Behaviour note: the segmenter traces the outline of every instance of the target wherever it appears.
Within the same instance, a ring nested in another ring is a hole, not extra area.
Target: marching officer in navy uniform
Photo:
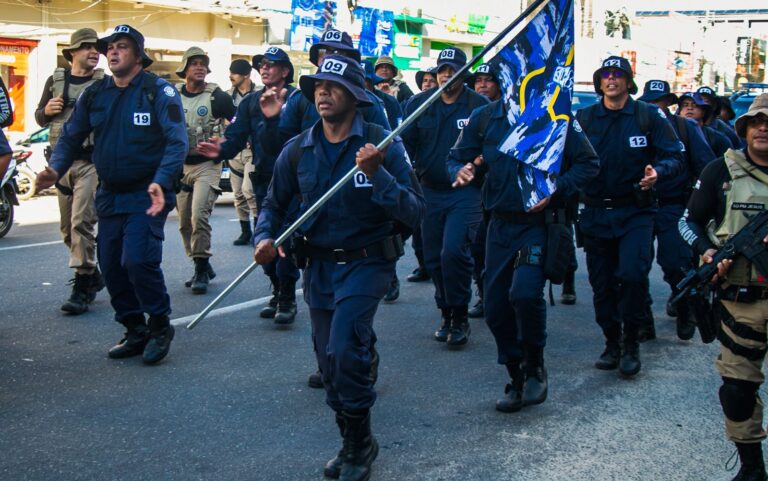
[[[643,94],[637,100],[653,104],[659,107],[671,124],[682,144],[684,161],[681,171],[675,176],[659,180],[655,187],[658,194],[659,207],[654,219],[653,235],[658,245],[656,259],[663,272],[663,277],[670,287],[671,291],[670,299],[677,294],[676,286],[686,272],[693,268],[693,252],[679,235],[678,222],[684,210],[696,179],[707,164],[717,157],[709,146],[701,129],[695,121],[671,114],[668,107],[677,103],[678,98],[671,90],[668,82],[661,80],[651,80],[645,83]],[[668,315],[676,318],[676,327],[678,338],[685,340],[691,339],[695,332],[695,320],[690,316],[687,304],[683,301],[674,306],[667,300],[666,309]],[[650,339],[656,338],[652,314],[646,320],[649,324],[641,329],[641,336]]]
[[[92,159],[101,182],[95,196],[99,226],[97,254],[117,321],[126,327],[125,337],[109,351],[109,358],[122,358],[143,354],[143,361],[148,364],[157,363],[167,355],[175,332],[169,321],[171,308],[161,267],[164,226],[168,212],[176,206],[174,186],[187,153],[188,143],[181,100],[173,85],[143,70],[153,62],[144,51],[144,36],[130,25],[118,25],[110,36],[98,40],[97,48],[105,55],[113,75],[93,84],[79,97],[53,153],[49,167],[37,176],[37,188],[47,188],[67,172],[79,153],[83,142],[90,133],[95,133]]]
[[[425,263],[435,286],[435,301],[442,314],[442,323],[434,335],[435,341],[447,343],[450,348],[465,346],[469,339],[468,306],[470,302],[473,264],[470,248],[482,220],[482,210],[479,184],[474,183],[462,189],[454,189],[447,168],[449,153],[473,110],[489,103],[486,98],[466,87],[463,81],[457,80],[412,124],[404,131],[402,137],[422,186],[427,204],[427,214],[421,227]],[[449,47],[440,52],[437,63],[438,82],[442,86],[466,64],[466,55],[460,49]],[[434,91],[427,91],[416,95],[407,104],[406,117],[416,110]]]
[[[648,276],[651,266],[652,238],[656,204],[652,190],[657,180],[677,175],[682,167],[681,144],[663,113],[657,107],[633,100],[629,95],[637,92],[630,63],[624,58],[611,56],[593,74],[594,91],[603,96],[601,102],[577,112],[577,119],[600,158],[600,173],[584,189],[584,208],[580,215],[579,225],[584,241],[590,283],[592,287],[596,320],[605,335],[606,347],[596,364],[597,369],[612,370],[618,368],[623,376],[635,376],[641,369],[638,334],[646,312]]]
[[[713,113],[706,123],[709,126],[713,128],[727,137],[733,149],[739,149],[743,147],[742,141],[732,126],[719,117],[721,105],[720,99],[712,88],[707,86],[702,86],[695,92],[703,97],[706,102],[712,109]]]
[[[223,143],[213,142],[203,142],[198,145],[198,151],[206,157],[227,160],[233,157],[251,141],[254,166],[251,178],[258,211],[262,209],[277,157],[264,148],[264,144],[269,142],[268,136],[274,136],[275,132],[267,129],[265,115],[280,116],[280,106],[274,102],[266,105],[266,114],[262,109],[260,99],[267,92],[278,92],[284,89],[291,95],[296,89],[291,85],[294,81],[294,68],[287,53],[278,47],[269,47],[264,54],[255,55],[252,60],[253,66],[259,71],[264,88],[244,98],[239,105],[235,120],[225,131]],[[264,270],[272,285],[272,297],[260,314],[261,318],[272,318],[277,325],[287,325],[294,322],[297,311],[295,287],[300,275],[295,263],[289,258],[279,258],[274,262],[264,266]]]
[[[714,127],[712,120],[714,113],[712,105],[706,101],[704,96],[696,92],[688,92],[681,95],[678,101],[678,108],[677,115],[687,118],[697,123],[705,137],[706,140],[711,149],[717,157],[724,155],[727,150],[732,147],[731,141],[724,133]]]
[[[767,437],[763,422],[763,402],[759,393],[765,377],[762,369],[767,348],[766,334],[768,314],[768,282],[743,255],[717,264],[718,272],[713,281],[718,281],[717,296],[722,305],[720,329],[718,337],[722,345],[715,364],[723,383],[718,393],[725,419],[725,428],[728,439],[736,444],[742,467],[732,481],[763,481],[767,479],[761,442]],[[705,263],[713,263],[713,257],[725,241],[744,227],[754,213],[764,210],[768,204],[768,94],[762,94],[754,100],[749,110],[735,121],[737,135],[746,139],[746,147],[741,149],[729,149],[725,155],[707,165],[699,178],[680,223],[680,234]],[[768,244],[768,237],[762,241]]]
[[[326,465],[325,475],[345,481],[368,480],[371,465],[379,450],[371,431],[370,412],[376,397],[371,378],[373,319],[379,303],[388,290],[397,259],[402,253],[402,240],[393,232],[396,220],[412,228],[419,223],[424,213],[424,201],[416,183],[401,140],[397,139],[382,153],[373,146],[385,132],[378,126],[365,122],[358,109],[371,103],[365,91],[365,75],[359,63],[343,56],[327,55],[316,74],[300,78],[301,93],[314,103],[322,120],[288,143],[275,164],[274,177],[259,217],[255,238],[256,242],[255,260],[261,264],[269,263],[278,255],[273,241],[284,225],[285,215],[295,197],[301,198],[301,210],[305,211],[356,164],[361,171],[299,229],[304,241],[297,248],[298,256],[307,262],[304,274],[304,296],[310,310],[315,351],[320,368],[329,406],[334,410],[343,441],[342,450]]]
[[[543,263],[544,256],[557,256],[560,250],[573,252],[573,247],[567,201],[578,193],[599,172],[599,159],[576,120],[571,120],[568,129],[561,172],[556,178],[556,192],[526,211],[524,196],[519,187],[518,178],[521,174],[521,162],[497,149],[510,130],[506,106],[501,99],[473,112],[450,155],[449,171],[455,179],[454,187],[466,188],[476,179],[482,179],[483,205],[491,214],[487,235],[484,281],[486,321],[496,341],[499,364],[505,365],[511,380],[505,387],[504,395],[496,402],[496,409],[503,412],[515,412],[528,405],[540,404],[546,400],[548,389],[547,373],[544,364],[544,349],[546,342],[546,303],[544,299],[545,278]],[[561,247],[548,252],[548,225],[559,223],[566,233]],[[572,256],[565,254],[562,265],[563,276]]]

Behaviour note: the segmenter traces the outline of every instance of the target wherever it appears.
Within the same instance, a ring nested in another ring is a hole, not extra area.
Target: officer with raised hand
[[[741,140],[732,126],[719,117],[721,103],[719,98],[711,87],[703,86],[696,91],[712,109],[712,114],[705,123],[727,137],[733,149],[739,149],[743,147]]]
[[[92,160],[100,180],[95,199],[99,227],[98,258],[115,313],[115,320],[126,327],[125,336],[108,354],[111,359],[142,355],[146,364],[155,364],[167,355],[175,332],[169,321],[171,308],[161,267],[164,226],[168,212],[175,207],[174,186],[188,150],[188,143],[181,100],[173,85],[143,70],[153,62],[144,51],[144,36],[130,25],[118,25],[110,36],[97,40],[98,51],[106,56],[112,74],[88,87],[78,99],[53,152],[49,167],[37,176],[36,185],[40,190],[49,187],[66,174],[80,154],[83,142],[93,132],[94,136]]]
[[[731,143],[727,136],[713,126],[711,119],[714,114],[713,108],[700,93],[683,93],[678,100],[678,115],[689,119],[697,123],[703,133],[708,144],[716,156],[722,156],[731,147]]]
[[[246,97],[239,105],[235,121],[225,131],[223,143],[219,144],[217,139],[211,142],[204,142],[198,145],[198,151],[209,158],[230,159],[251,141],[252,157],[254,161],[252,184],[258,208],[261,211],[273,173],[276,157],[268,152],[263,146],[274,133],[266,128],[265,116],[280,116],[279,105],[275,103],[267,103],[263,111],[260,100],[263,95],[284,90],[291,96],[296,89],[291,85],[294,81],[294,68],[286,52],[276,47],[268,47],[264,54],[255,55],[252,60],[253,67],[258,69],[264,88]],[[285,325],[293,323],[297,312],[295,285],[299,278],[299,271],[290,257],[276,259],[273,263],[264,265],[264,270],[272,285],[272,298],[260,313],[260,317],[273,319],[276,324]],[[293,214],[287,219],[292,220]]]
[[[544,366],[544,349],[546,342],[546,303],[544,299],[545,274],[543,258],[564,253],[562,267],[566,270],[573,248],[569,225],[575,220],[569,217],[568,200],[579,192],[599,171],[598,157],[576,121],[572,120],[568,128],[561,171],[556,178],[556,192],[529,210],[525,208],[523,193],[520,189],[518,179],[521,174],[521,162],[497,149],[510,129],[505,103],[499,100],[474,111],[451,152],[448,168],[456,188],[467,188],[476,178],[483,180],[482,193],[483,205],[491,214],[487,235],[487,245],[484,281],[486,321],[496,341],[499,364],[505,365],[510,377],[503,394],[496,404],[496,409],[503,412],[515,412],[528,405],[540,404],[546,400],[548,389],[547,371]],[[568,235],[562,238],[563,246],[553,246],[548,235],[552,224],[560,224]]]
[[[633,100],[629,95],[637,92],[629,60],[610,55],[593,74],[594,90],[603,97],[599,103],[578,111],[577,119],[600,158],[600,173],[584,189],[584,209],[581,213],[579,226],[583,236],[596,319],[605,336],[606,348],[595,365],[599,369],[610,370],[618,368],[623,376],[635,376],[641,369],[638,335],[646,311],[648,276],[651,266],[652,237],[656,203],[653,192],[657,180],[676,176],[682,167],[681,144],[663,113],[655,106]]]
[[[325,475],[345,481],[369,480],[371,465],[378,452],[378,445],[371,431],[370,412],[376,397],[371,378],[373,319],[379,303],[389,288],[397,259],[402,253],[402,241],[393,232],[395,219],[413,228],[424,215],[424,199],[413,187],[412,172],[401,141],[397,139],[382,153],[374,145],[387,133],[378,126],[365,122],[357,108],[371,104],[365,90],[365,76],[359,62],[337,55],[327,55],[316,75],[306,75],[300,78],[301,93],[315,105],[322,119],[286,145],[275,165],[274,176],[260,216],[255,238],[257,244],[254,258],[261,264],[269,263],[278,255],[273,241],[284,225],[285,214],[296,197],[301,198],[301,210],[305,211],[356,164],[361,171],[337,192],[300,229],[305,241],[297,253],[308,261],[304,273],[304,297],[310,309],[315,353],[320,366],[328,404],[335,412],[343,443],[342,450],[325,466]],[[300,154],[296,162],[292,160],[294,154]]]
[[[237,216],[241,227],[241,235],[234,241],[232,245],[251,245],[252,236],[251,223],[253,217],[254,227],[257,219],[258,209],[251,182],[250,175],[254,167],[252,160],[252,148],[246,147],[232,158],[227,160]],[[236,109],[245,97],[255,91],[255,86],[250,77],[252,69],[251,63],[243,59],[235,59],[230,66],[230,80],[232,85],[228,92],[232,99]]]
[[[70,252],[69,265],[75,272],[71,294],[61,308],[64,313],[75,315],[86,312],[90,303],[94,300],[97,292],[104,288],[104,282],[97,265],[96,252],[96,225],[97,217],[94,198],[99,179],[91,159],[93,148],[93,139],[90,135],[84,143],[73,165],[57,183],[57,192],[60,215],[60,230],[65,244]],[[96,68],[100,55],[96,47],[98,37],[96,32],[88,27],[76,31],[72,34],[70,46],[62,49],[62,54],[71,64],[71,69],[57,68],[47,80],[35,116],[36,120],[41,127],[49,127],[50,149],[54,148],[61,134],[64,124],[70,116],[79,95],[90,85],[104,77],[104,70]]]
[[[184,284],[191,289],[193,294],[206,294],[209,282],[216,276],[209,262],[211,255],[211,226],[209,220],[216,199],[221,192],[219,186],[222,168],[221,162],[217,159],[210,159],[197,152],[197,144],[220,134],[223,120],[231,120],[235,113],[235,108],[232,98],[224,92],[214,83],[204,81],[209,72],[210,59],[201,48],[192,46],[186,51],[176,75],[186,80],[183,84],[177,85],[184,108],[189,147],[189,151],[184,163],[181,191],[178,195],[179,228],[187,256],[194,260],[194,275]]]
[[[482,219],[480,187],[474,183],[462,189],[454,189],[447,168],[449,152],[474,109],[489,104],[488,100],[465,86],[463,79],[457,79],[421,116],[404,131],[402,137],[421,183],[427,204],[427,214],[421,227],[425,260],[425,264],[434,282],[436,303],[442,314],[442,323],[434,335],[436,341],[445,343],[452,348],[464,346],[469,340],[468,306],[471,299],[471,287],[473,264],[470,248]],[[466,55],[458,48],[451,47],[440,51],[437,63],[438,84],[445,85],[466,63]],[[416,110],[434,92],[428,91],[416,95],[407,104],[406,117]]]
[[[415,94],[404,81],[396,78],[399,71],[391,57],[387,56],[380,56],[375,63],[374,70],[376,75],[383,80],[375,84],[387,94],[395,97],[400,104],[403,104]]]
[[[766,352],[766,336],[768,313],[768,283],[744,256],[738,256],[731,261],[722,261],[713,282],[718,281],[718,296],[724,308],[719,335],[721,348],[715,365],[724,382],[719,391],[719,397],[725,417],[726,436],[736,444],[742,467],[732,481],[763,481],[767,479],[761,443],[766,437],[763,421],[763,403],[758,392],[764,380],[762,367]],[[712,162],[705,167],[688,202],[685,214],[680,221],[680,233],[704,263],[711,263],[716,252],[729,237],[735,234],[747,224],[752,214],[762,211],[768,203],[768,94],[762,94],[756,98],[748,111],[736,120],[735,125],[738,135],[746,139],[746,148],[728,150],[724,156]]]
[[[670,114],[669,107],[677,103],[678,98],[671,90],[668,82],[661,80],[651,80],[645,83],[643,94],[637,100],[653,104],[659,107],[669,121],[683,145],[683,167],[676,176],[662,179],[655,186],[658,196],[659,207],[654,219],[654,227],[653,234],[658,246],[656,259],[663,272],[663,277],[670,287],[671,291],[670,299],[678,293],[676,286],[686,272],[693,268],[693,253],[690,248],[679,235],[678,222],[684,210],[694,183],[705,166],[717,157],[709,146],[700,127],[692,120]],[[691,339],[695,332],[695,321],[691,316],[685,300],[673,306],[668,300],[666,306],[667,314],[676,318],[677,335],[680,339],[687,340]],[[650,324],[640,330],[646,329],[648,339],[655,338],[655,330],[652,316],[648,316]]]

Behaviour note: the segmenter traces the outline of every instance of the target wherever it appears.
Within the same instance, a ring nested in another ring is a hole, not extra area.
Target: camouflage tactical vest
[[[196,147],[199,142],[205,141],[215,135],[217,136],[221,134],[221,122],[213,116],[212,107],[212,94],[219,86],[214,83],[207,83],[202,93],[193,97],[181,96],[184,111],[189,144],[189,148],[188,155],[197,155]],[[181,83],[176,86],[177,90],[181,93],[182,88],[185,84]]]
[[[82,92],[89,86],[95,82],[104,78],[104,71],[101,69],[95,69],[91,80],[79,85],[73,85],[65,80],[69,70],[62,68],[56,68],[52,77],[53,81],[50,90],[53,98],[63,96],[65,103],[63,111],[54,117],[49,124],[49,140],[51,148],[53,148],[60,136],[64,125],[72,113],[76,101]],[[83,145],[86,149],[93,146],[93,133],[86,140]]]

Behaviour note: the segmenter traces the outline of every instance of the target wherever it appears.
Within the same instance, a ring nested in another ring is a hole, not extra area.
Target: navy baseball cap
[[[370,80],[374,86],[376,85],[386,80],[385,79],[376,75],[375,71],[375,67],[371,60],[372,59],[365,59],[362,63],[365,72],[365,76],[366,80]]]
[[[422,91],[422,85],[424,77],[427,74],[432,75],[436,80],[437,72],[437,67],[433,67],[423,71],[419,71],[415,74],[415,78],[418,88]]]
[[[358,106],[365,107],[373,105],[366,92],[365,83],[365,73],[360,63],[349,58],[339,55],[326,55],[316,74],[301,76],[299,82],[302,93],[308,100],[314,104],[314,98],[315,84],[317,80],[327,80],[339,83],[353,96],[358,103]]]
[[[499,73],[497,68],[493,65],[486,63],[480,65],[474,73],[467,78],[466,83],[470,88],[474,89],[474,85],[476,80],[479,75],[484,75],[488,76],[498,85],[500,85],[499,78]]]
[[[144,37],[139,31],[129,25],[119,25],[114,28],[112,33],[108,36],[97,40],[97,50],[104,55],[106,55],[108,44],[114,42],[117,37],[126,36],[130,38],[135,42],[142,57],[142,63],[144,68],[146,68],[153,63],[153,60],[146,54],[144,46],[145,42]]]
[[[678,104],[682,104],[683,100],[687,98],[692,99],[695,105],[699,107],[708,111],[708,116],[713,110],[713,106],[706,102],[706,101],[700,93],[696,92],[688,92],[681,94],[678,100]]]
[[[637,100],[648,102],[653,102],[668,96],[671,103],[677,103],[678,99],[677,95],[671,92],[671,88],[668,82],[661,80],[650,80],[645,83],[643,93]]]
[[[440,52],[437,62],[437,73],[445,66],[451,66],[456,73],[463,67],[464,67],[467,61],[466,54],[460,49],[453,47],[448,47]]]
[[[633,95],[637,93],[638,89],[636,84],[634,81],[634,74],[628,60],[622,57],[616,56],[610,56],[602,62],[602,66],[593,73],[593,82],[594,88],[597,94],[602,95],[602,91],[600,87],[600,76],[603,70],[612,68],[624,71],[628,77],[628,88],[629,94]]]
[[[319,50],[322,49],[340,51],[359,62],[361,61],[361,56],[359,51],[353,45],[352,39],[348,33],[333,29],[331,29],[324,32],[320,41],[314,44],[310,47],[309,56],[310,60],[313,65],[318,65]]]
[[[719,98],[714,90],[710,87],[706,86],[702,86],[695,91],[703,97],[707,98],[711,101],[712,105],[715,110],[719,110],[720,102]]]
[[[289,84],[294,82],[294,68],[290,59],[287,53],[278,47],[269,47],[264,54],[257,54],[252,57],[252,65],[254,69],[259,70],[259,66],[263,59],[281,64],[289,68],[289,73],[286,79],[286,83]]]

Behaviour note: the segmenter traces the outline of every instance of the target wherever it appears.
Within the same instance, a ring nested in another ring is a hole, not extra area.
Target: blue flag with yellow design
[[[541,6],[538,11],[525,26],[492,60],[498,67],[502,91],[502,100],[505,104],[510,130],[498,147],[500,151],[517,159],[520,163],[518,179],[527,209],[555,192],[555,179],[560,172],[571,111],[574,76],[574,29],[572,0],[551,0]]]

